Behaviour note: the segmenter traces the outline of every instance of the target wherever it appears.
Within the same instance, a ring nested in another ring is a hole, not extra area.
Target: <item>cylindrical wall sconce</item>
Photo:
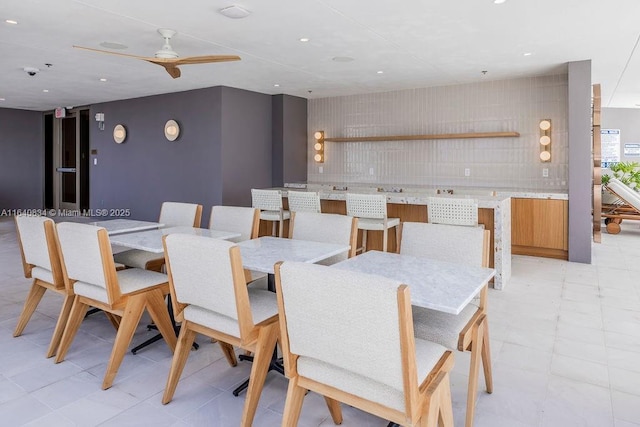
[[[540,146],[540,155],[539,155],[541,162],[551,162],[551,119],[544,119],[539,122],[540,134],[539,140]]]
[[[314,144],[314,148],[315,152],[314,157],[314,161],[318,163],[324,163],[324,131],[316,131],[314,134],[315,143]]]

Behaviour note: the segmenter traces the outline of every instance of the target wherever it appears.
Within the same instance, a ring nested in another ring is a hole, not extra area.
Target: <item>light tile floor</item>
[[[530,426],[559,427],[582,426],[640,427],[640,281],[640,227],[633,222],[625,222],[619,235],[603,234],[603,244],[593,245],[593,264],[587,265],[533,257],[513,256],[513,276],[506,290],[489,292],[489,314],[495,390],[492,395],[479,391],[475,426],[508,427]],[[201,348],[191,354],[173,401],[166,406],[160,403],[172,355],[161,341],[135,355],[127,354],[112,388],[103,392],[100,387],[115,331],[103,315],[95,314],[86,319],[65,361],[57,365],[44,356],[61,302],[60,295],[47,293],[22,336],[14,339],[11,335],[30,283],[23,276],[13,223],[10,219],[0,217],[0,425],[67,426],[79,425],[233,426],[238,424],[245,396],[235,397],[229,392],[248,375],[250,367],[247,362],[230,369],[216,344],[200,339]],[[286,378],[270,372],[254,425],[270,427],[280,425],[287,385]],[[463,425],[469,355],[456,352],[456,366],[452,374],[452,392],[456,425]],[[332,422],[321,397],[311,393],[305,399],[300,426],[332,426]],[[344,409],[344,426],[386,426],[383,420],[348,407]],[[133,342],[139,342],[150,336],[142,322]]]

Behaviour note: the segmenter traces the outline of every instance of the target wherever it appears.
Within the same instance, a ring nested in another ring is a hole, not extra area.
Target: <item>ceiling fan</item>
[[[170,44],[170,40],[177,32],[170,29],[158,29],[158,31],[165,41],[161,49],[155,53],[155,57],[147,57],[116,52],[80,46],[72,46],[75,48],[104,53],[138,59],[162,66],[174,79],[181,76],[181,72],[178,65],[213,63],[218,62],[236,61],[242,59],[238,56],[234,55],[211,55],[186,57],[180,58],[176,52],[172,48]]]

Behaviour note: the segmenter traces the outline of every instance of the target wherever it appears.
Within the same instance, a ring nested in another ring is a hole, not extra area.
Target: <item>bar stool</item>
[[[358,218],[358,229],[363,230],[362,247],[357,250],[366,251],[367,230],[379,231],[383,231],[383,251],[387,252],[388,232],[389,228],[395,227],[396,243],[398,235],[398,227],[400,223],[400,218],[387,218],[387,205],[386,196],[375,194],[357,194],[347,193],[346,202],[347,215]]]
[[[478,226],[478,203],[477,199],[465,198],[433,197],[429,197],[428,202],[428,222],[440,224],[470,226]]]
[[[252,199],[252,207],[255,208],[260,209],[260,219],[263,220],[272,222],[272,236],[276,236],[276,222],[279,222],[278,236],[282,237],[284,221],[290,219],[290,212],[283,209],[282,196],[280,190],[256,189],[251,189]]]
[[[288,199],[289,211],[294,212],[302,211],[309,212],[321,213],[321,207],[319,194],[317,192],[297,191],[288,191],[287,195]]]

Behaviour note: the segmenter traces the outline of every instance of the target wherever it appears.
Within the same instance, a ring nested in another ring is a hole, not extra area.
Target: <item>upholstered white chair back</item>
[[[474,226],[478,226],[478,203],[476,199],[467,198],[429,197],[428,202],[428,223],[457,225]]]
[[[299,211],[295,213],[291,235],[292,239],[351,245],[353,218],[345,215]],[[348,251],[330,258],[320,264],[329,265],[344,260],[348,258]]]
[[[186,226],[193,227],[195,223],[199,223],[199,219],[197,218],[199,205],[197,204],[176,202],[163,202],[161,208],[159,222],[163,224],[167,227],[172,226]]]
[[[89,285],[101,288],[106,290],[106,282],[98,236],[98,231],[104,228],[80,223],[65,222],[57,224],[57,228],[61,250],[68,277],[72,280],[85,283]],[[100,299],[104,301],[104,295]]]
[[[410,222],[403,223],[400,253],[413,256],[430,258],[445,261],[461,263],[474,266],[483,266],[484,235],[485,231],[482,227],[473,227],[437,224]]]
[[[360,218],[383,219],[387,216],[387,203],[386,196],[378,194],[361,194],[347,193],[346,198],[346,205],[347,215]]]
[[[281,191],[277,190],[257,189],[251,189],[252,199],[252,207],[262,210],[273,211],[278,211],[282,210],[283,206]]]
[[[238,319],[234,286],[229,250],[235,244],[224,240],[206,237],[182,234],[170,234],[165,238],[166,256],[169,261],[171,276],[176,295],[177,302],[203,308],[209,311],[221,314],[234,320]]]
[[[640,194],[632,189],[616,178],[611,177],[606,187],[610,189],[614,192],[627,203],[633,207],[640,212]]]
[[[321,213],[321,206],[319,194],[317,192],[297,191],[293,191],[289,190],[287,193],[289,211],[294,212],[300,212],[300,211]]]
[[[256,215],[260,215],[255,208],[231,206],[213,206],[210,217],[209,224],[209,229],[242,233],[240,237],[233,239],[229,239],[229,241],[238,242],[250,239],[254,231],[254,224],[256,224]]]
[[[52,219],[45,217],[38,216],[18,215],[15,219],[22,247],[25,262],[45,269],[51,271],[52,267],[46,237],[44,223],[49,222],[53,223]]]
[[[298,355],[297,366],[299,374],[326,384],[334,384],[342,382],[345,376],[353,380],[349,373],[353,373],[365,378],[364,382],[356,380],[351,381],[352,391],[359,395],[368,396],[384,393],[372,389],[371,384],[383,384],[396,399],[399,393],[403,393],[403,376],[400,337],[398,299],[397,294],[400,283],[386,278],[305,263],[285,262],[280,267],[280,279],[284,309],[281,315],[286,317],[288,339],[291,353]],[[366,388],[361,395],[359,388]]]

